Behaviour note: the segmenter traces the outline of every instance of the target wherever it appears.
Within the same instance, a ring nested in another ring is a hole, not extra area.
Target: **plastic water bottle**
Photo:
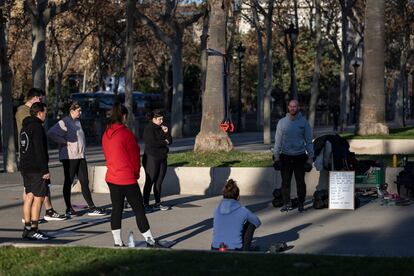
[[[128,241],[128,247],[135,247],[135,243],[134,238],[133,231],[131,231],[129,232]]]

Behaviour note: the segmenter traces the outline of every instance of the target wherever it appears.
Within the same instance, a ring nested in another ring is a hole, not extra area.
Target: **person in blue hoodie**
[[[213,238],[211,246],[212,250],[220,250],[220,248],[225,248],[225,250],[246,251],[250,250],[251,243],[255,229],[259,227],[261,223],[258,217],[245,207],[239,203],[240,198],[239,194],[240,192],[236,182],[232,179],[229,179],[223,189],[223,199],[215,210],[214,212],[213,229]]]
[[[275,137],[274,156],[275,161],[281,169],[283,206],[281,210],[283,212],[291,210],[290,199],[292,174],[294,173],[297,187],[298,205],[298,211],[300,212],[304,211],[304,203],[306,194],[305,173],[305,166],[312,168],[313,159],[314,153],[312,141],[312,131],[308,122],[298,110],[298,100],[291,100],[288,105],[288,112],[285,118],[280,119],[277,125]]]

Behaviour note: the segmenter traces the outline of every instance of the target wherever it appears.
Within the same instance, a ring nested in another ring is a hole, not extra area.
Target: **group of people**
[[[38,227],[42,205],[45,204],[45,220],[63,220],[78,215],[71,202],[71,188],[76,175],[81,185],[82,194],[88,206],[88,215],[98,216],[107,214],[106,210],[98,207],[94,204],[89,187],[88,171],[85,156],[85,137],[80,120],[81,106],[75,102],[70,105],[68,116],[60,120],[46,132],[42,125],[47,117],[47,107],[41,100],[44,92],[34,88],[28,91],[26,103],[18,108],[16,119],[19,135],[20,158],[19,166],[24,182],[23,213],[24,227],[22,238],[48,241],[51,237],[40,231]],[[126,199],[134,212],[137,226],[149,247],[164,247],[152,235],[146,213],[158,210],[169,210],[171,207],[161,203],[161,193],[162,183],[166,175],[168,146],[173,142],[168,127],[163,124],[164,114],[161,110],[155,110],[148,114],[149,123],[145,127],[143,136],[145,145],[145,149],[142,159],[146,179],[142,194],[137,182],[140,176],[140,147],[134,134],[126,125],[129,110],[119,103],[114,103],[102,139],[102,146],[107,168],[105,179],[109,188],[112,207],[110,223],[115,246],[120,247],[125,246],[121,234],[121,222]],[[281,211],[290,210],[290,184],[293,172],[296,179],[299,205],[298,209],[302,212],[306,193],[304,178],[306,164],[312,164],[313,158],[312,133],[309,124],[298,111],[298,102],[294,100],[289,102],[289,113],[278,123],[276,132],[274,158],[280,164],[282,180],[282,190],[284,205]],[[212,250],[249,250],[255,229],[261,225],[259,218],[240,203],[240,191],[235,180],[229,179],[223,189],[223,199],[214,212],[213,238],[211,246]],[[62,163],[64,172],[63,195],[66,206],[66,213],[61,215],[54,210],[50,198],[50,179],[47,137],[59,145],[59,158]],[[153,188],[155,203],[150,205],[150,195]]]

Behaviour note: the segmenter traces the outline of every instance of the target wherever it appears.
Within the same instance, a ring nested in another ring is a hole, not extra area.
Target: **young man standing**
[[[308,122],[298,110],[298,100],[291,100],[288,105],[288,114],[278,122],[275,136],[274,157],[275,162],[278,162],[281,169],[283,206],[281,210],[283,212],[291,210],[290,199],[292,174],[294,173],[297,187],[298,205],[298,211],[300,212],[304,211],[304,204],[306,193],[306,185],[304,180],[306,163],[310,163],[306,166],[312,166],[314,154],[312,140],[312,131]]]
[[[35,103],[41,102],[44,94],[43,90],[35,88],[32,88],[28,91],[25,104],[19,106],[15,115],[17,128],[18,130],[19,144],[20,146],[20,136],[21,130],[23,126],[23,120],[30,116],[30,110],[31,106]],[[44,202],[46,210],[46,215],[45,213],[44,219],[48,221],[59,220],[64,220],[67,218],[63,215],[61,215],[54,210],[50,200],[50,194],[48,193],[45,198]],[[26,195],[24,193],[23,197]]]
[[[23,179],[25,190],[25,194],[23,208],[24,227],[22,237],[37,240],[49,240],[51,237],[39,231],[38,227],[40,212],[46,195],[48,194],[50,177],[48,165],[49,158],[48,154],[46,133],[42,125],[46,118],[47,110],[45,103],[38,102],[31,105],[30,112],[30,116],[23,120],[23,126],[20,133],[20,169]]]

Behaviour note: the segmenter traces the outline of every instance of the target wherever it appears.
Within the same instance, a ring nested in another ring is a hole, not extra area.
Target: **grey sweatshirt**
[[[84,154],[86,142],[85,136],[80,122],[78,119],[73,120],[70,116],[66,116],[52,127],[49,130],[47,134],[50,139],[59,145],[59,160],[72,159],[81,159],[86,158]]]
[[[308,157],[310,158],[314,156],[314,153],[312,141],[312,131],[308,122],[302,115],[299,111],[292,121],[290,113],[288,113],[285,118],[280,119],[277,125],[275,137],[274,155],[276,160],[278,160],[281,153],[288,155],[296,156],[302,154],[307,153]]]

